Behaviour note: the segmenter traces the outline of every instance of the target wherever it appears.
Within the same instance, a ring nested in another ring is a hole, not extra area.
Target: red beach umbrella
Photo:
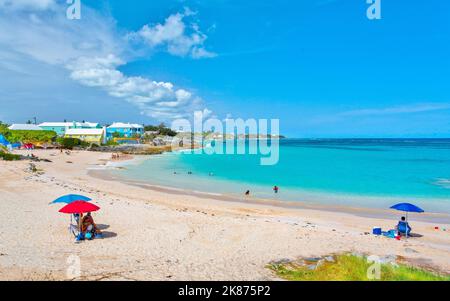
[[[59,212],[64,213],[70,214],[79,213],[84,213],[96,211],[100,209],[100,207],[88,202],[79,200],[68,204],[59,210]]]

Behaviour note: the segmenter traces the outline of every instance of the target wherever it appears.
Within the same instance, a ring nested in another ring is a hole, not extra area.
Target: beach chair
[[[78,236],[80,232],[77,226],[73,224],[70,224],[69,227],[69,232],[75,237],[77,237]]]
[[[401,221],[400,221],[397,226],[397,230],[401,235],[405,235],[410,236],[410,233],[412,229],[407,222]]]
[[[80,233],[79,226],[78,227],[79,221],[79,216],[78,214],[74,214],[72,215],[71,216],[71,221],[69,227],[69,231],[74,237],[78,237]]]

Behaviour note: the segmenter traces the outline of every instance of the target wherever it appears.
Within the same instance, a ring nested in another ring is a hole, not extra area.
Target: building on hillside
[[[100,129],[102,128],[100,124],[96,123],[86,122],[77,122],[73,121],[75,122],[46,122],[39,124],[39,127],[45,130],[55,131],[56,132],[58,136],[64,136],[66,130],[71,129]]]
[[[109,139],[116,138],[140,138],[144,133],[144,126],[138,124],[122,123],[118,122],[120,123],[114,123],[108,127],[106,131],[108,140]]]
[[[30,130],[39,131],[43,130],[43,129],[36,125],[32,124],[12,124],[12,125],[8,127],[8,129],[13,130]]]
[[[90,143],[94,143],[100,145],[106,143],[106,133],[105,135],[106,129],[104,128],[70,128],[65,131],[64,138],[75,138]]]

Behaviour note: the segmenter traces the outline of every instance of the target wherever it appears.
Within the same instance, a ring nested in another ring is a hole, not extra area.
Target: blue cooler
[[[373,230],[373,234],[376,235],[381,235],[382,233],[382,229],[378,227],[374,227]]]

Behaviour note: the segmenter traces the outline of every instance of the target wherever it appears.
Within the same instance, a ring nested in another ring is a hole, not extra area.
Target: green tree
[[[14,143],[50,143],[54,140],[57,135],[55,131],[47,131],[41,130],[43,131],[23,130],[10,130],[2,131],[0,128],[0,131],[9,142]]]
[[[166,136],[170,136],[172,137],[177,135],[177,132],[176,132],[169,128],[163,123],[162,123],[157,126],[151,125],[146,125],[144,128],[145,131],[149,131],[158,132],[158,134]]]
[[[152,132],[158,131],[159,133],[159,127],[157,126],[150,125],[146,125],[144,128],[145,131],[154,131]]]
[[[9,131],[8,126],[9,125],[0,121],[0,134],[4,135]]]

